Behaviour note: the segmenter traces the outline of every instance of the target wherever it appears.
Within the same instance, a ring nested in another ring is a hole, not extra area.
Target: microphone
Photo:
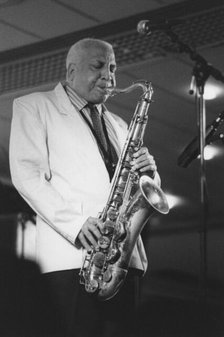
[[[183,21],[178,19],[174,19],[172,20],[165,20],[164,22],[158,23],[151,23],[151,21],[149,20],[143,20],[138,23],[137,28],[137,32],[143,35],[150,35],[153,31],[160,30],[167,30],[171,28],[173,26],[183,23]]]
[[[192,140],[185,148],[178,158],[178,165],[185,168],[196,158],[197,158],[200,152],[199,149],[199,144],[198,137],[194,137]],[[205,144],[206,145],[207,145],[213,142],[215,138],[214,136],[220,124],[223,122],[224,118],[224,111],[222,111],[218,116],[211,124],[206,127]]]

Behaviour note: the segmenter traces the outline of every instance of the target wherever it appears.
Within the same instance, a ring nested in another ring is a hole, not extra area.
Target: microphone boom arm
[[[202,80],[204,81],[204,76],[206,79],[210,76],[214,77],[215,79],[224,83],[224,76],[221,71],[214,67],[205,60],[201,55],[197,53],[189,46],[181,41],[176,33],[175,34],[171,28],[170,28],[165,30],[165,32],[171,40],[172,42],[176,43],[179,47],[179,51],[180,53],[184,52],[190,55],[191,60],[196,61],[196,69],[197,67],[200,72],[202,76],[203,72],[205,75],[201,78],[196,77],[197,85],[199,86],[203,85]]]
[[[199,153],[200,153],[199,148],[198,135],[191,140],[191,141],[185,148],[178,158],[178,165],[185,168],[195,159],[198,157]],[[216,140],[218,140],[216,136],[216,131],[217,133],[218,128],[224,120],[224,109],[216,118],[211,124],[206,127],[206,130],[205,145],[208,145],[212,143]],[[222,134],[219,135],[219,140],[222,140]]]

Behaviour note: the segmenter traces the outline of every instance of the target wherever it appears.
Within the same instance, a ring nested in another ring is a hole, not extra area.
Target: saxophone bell
[[[144,175],[142,176],[141,176],[139,181],[139,185],[141,192],[144,197],[153,208],[154,209],[160,213],[165,214],[169,213],[169,207],[166,196],[165,195],[161,188],[155,183],[153,179],[148,176]]]

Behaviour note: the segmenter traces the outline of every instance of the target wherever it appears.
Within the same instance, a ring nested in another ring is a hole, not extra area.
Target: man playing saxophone
[[[18,191],[37,214],[36,257],[43,273],[43,278],[50,290],[55,306],[55,313],[62,318],[56,323],[60,325],[59,331],[63,330],[63,336],[135,336],[133,326],[135,320],[138,276],[143,274],[147,267],[147,260],[141,239],[139,239],[134,249],[127,278],[119,293],[111,301],[99,302],[94,295],[87,293],[79,281],[79,271],[82,266],[85,252],[96,246],[101,234],[103,224],[98,215],[104,207],[109,193],[115,167],[125,141],[127,130],[126,123],[119,117],[107,110],[104,104],[109,96],[109,89],[115,85],[116,62],[113,47],[105,41],[86,38],[75,43],[69,50],[66,60],[66,81],[57,85],[54,90],[46,92],[37,92],[18,98],[14,102],[10,141],[10,165],[12,180]],[[146,147],[142,147],[133,154],[130,164],[133,171],[144,173],[150,172],[155,182],[160,186],[160,180],[154,158]]]

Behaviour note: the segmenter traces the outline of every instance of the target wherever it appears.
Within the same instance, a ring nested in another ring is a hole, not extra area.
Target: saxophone
[[[103,223],[103,230],[96,246],[86,253],[83,265],[80,271],[80,283],[85,285],[86,291],[90,293],[96,293],[99,300],[107,300],[115,296],[120,289],[125,280],[127,274],[132,253],[137,240],[144,226],[151,215],[155,210],[161,213],[165,214],[169,212],[169,206],[165,195],[161,188],[156,185],[152,178],[146,175],[141,175],[131,170],[130,162],[132,158],[133,153],[142,146],[144,134],[148,118],[147,112],[152,100],[153,89],[151,83],[144,81],[137,81],[130,86],[124,89],[113,88],[108,90],[108,94],[111,96],[121,93],[127,93],[139,87],[144,91],[137,105],[129,127],[127,137],[116,167],[109,196],[105,207],[99,217]]]

